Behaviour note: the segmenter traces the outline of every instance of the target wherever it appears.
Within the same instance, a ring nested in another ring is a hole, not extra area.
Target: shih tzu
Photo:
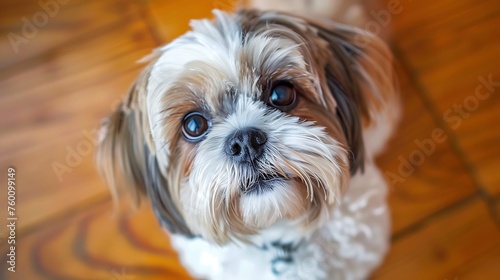
[[[398,100],[394,84],[390,53],[385,44],[374,36],[359,29],[327,20],[315,20],[275,11],[242,10],[234,14],[214,11],[215,19],[192,22],[192,30],[169,44],[158,49],[149,57],[150,62],[119,107],[104,123],[97,155],[98,167],[110,186],[115,198],[126,192],[138,203],[142,195],[147,196],[160,223],[170,234],[170,239],[184,265],[194,277],[204,279],[365,279],[382,260],[389,244],[389,214],[386,202],[386,184],[374,161],[374,157],[383,147],[397,118]]]

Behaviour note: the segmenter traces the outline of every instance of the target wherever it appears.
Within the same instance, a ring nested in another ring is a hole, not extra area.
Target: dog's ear
[[[275,34],[271,33],[267,36],[286,37],[296,42],[308,63],[309,71],[318,76],[324,105],[337,114],[345,136],[350,154],[350,170],[353,175],[358,170],[363,170],[365,157],[365,144],[363,140],[363,128],[370,126],[384,104],[394,97],[395,88],[392,67],[392,59],[388,46],[374,35],[357,28],[326,20],[320,21],[284,13],[270,11],[264,12],[253,10],[244,10],[239,12],[243,28],[243,34],[257,30],[267,31],[270,24],[274,27],[282,26]],[[294,30],[294,34],[287,32],[288,29]]]
[[[166,180],[159,168],[155,154],[154,143],[152,139],[145,107],[146,89],[149,70],[146,69],[131,88],[128,94],[116,110],[103,122],[96,154],[97,166],[102,176],[108,183],[115,203],[125,195],[129,195],[135,206],[139,205],[142,196],[147,195],[151,201],[151,205],[160,223],[172,233],[182,234],[188,236],[192,235],[185,222],[172,200]]]
[[[357,28],[329,21],[317,22],[310,20],[309,24],[315,32],[320,46],[326,42],[326,52],[320,51],[314,54],[319,67],[324,72],[319,74],[323,80],[321,86],[325,95],[333,96],[333,102],[350,150],[350,168],[352,175],[358,170],[364,171],[365,145],[363,137],[363,128],[370,126],[378,111],[394,94],[394,83],[392,67],[392,58],[390,52],[385,43],[374,35],[363,31]]]

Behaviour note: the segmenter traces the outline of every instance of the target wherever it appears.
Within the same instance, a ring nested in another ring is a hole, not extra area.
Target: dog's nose
[[[248,128],[237,131],[227,139],[225,148],[225,152],[233,159],[238,162],[242,163],[247,162],[249,163],[254,161],[262,155],[264,150],[264,146],[267,141],[267,137],[265,133],[259,129],[253,128]]]

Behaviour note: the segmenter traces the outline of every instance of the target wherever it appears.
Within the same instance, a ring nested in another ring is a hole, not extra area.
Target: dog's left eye
[[[281,83],[275,86],[274,86],[269,97],[268,104],[282,111],[286,111],[290,110],[295,106],[296,102],[296,92],[292,85],[288,83]]]
[[[210,123],[201,113],[197,112],[192,112],[185,116],[183,120],[182,129],[183,134],[186,140],[194,142],[199,141],[204,137],[210,127]]]

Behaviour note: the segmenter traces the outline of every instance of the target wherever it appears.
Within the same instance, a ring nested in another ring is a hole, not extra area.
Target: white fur
[[[295,258],[300,260],[295,266],[290,267],[282,276],[277,276],[272,273],[271,260],[280,253],[272,250],[264,250],[254,246],[247,246],[240,244],[234,244],[218,247],[198,238],[190,239],[181,236],[171,235],[172,246],[179,252],[180,259],[193,276],[199,278],[227,280],[226,279],[250,280],[305,279],[303,280],[322,279],[365,279],[370,271],[380,263],[389,245],[389,213],[385,200],[387,187],[382,175],[372,161],[366,165],[365,173],[352,178],[349,189],[335,209],[331,218],[325,225],[305,242],[296,253]],[[295,235],[301,235],[299,231],[291,226],[278,225],[277,227],[269,230],[268,239],[272,240],[276,237],[292,240],[296,239]]]

